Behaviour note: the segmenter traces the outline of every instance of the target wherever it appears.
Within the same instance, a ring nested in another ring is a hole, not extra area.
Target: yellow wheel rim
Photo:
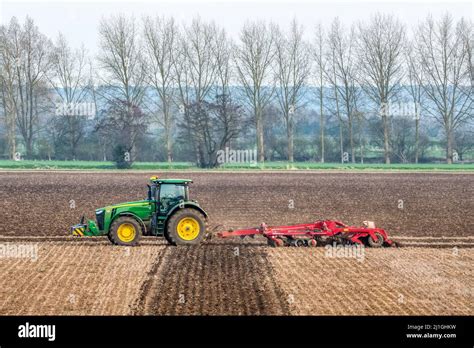
[[[186,217],[182,219],[178,222],[177,229],[177,233],[180,238],[184,240],[190,241],[193,240],[198,237],[198,236],[200,232],[200,227],[199,222],[195,219],[191,217]]]
[[[119,227],[117,231],[118,238],[123,242],[129,242],[134,240],[136,233],[135,227],[132,224],[128,223],[124,223],[119,226]]]

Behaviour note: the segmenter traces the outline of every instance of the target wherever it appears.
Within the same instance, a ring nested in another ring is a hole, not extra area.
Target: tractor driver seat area
[[[160,188],[160,210],[163,212],[168,212],[170,208],[181,202],[184,202],[185,198],[185,187],[181,185],[167,184],[162,184]]]

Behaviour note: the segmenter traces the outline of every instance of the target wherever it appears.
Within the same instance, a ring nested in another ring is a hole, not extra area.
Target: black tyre
[[[118,218],[112,222],[108,235],[109,239],[113,243],[117,245],[132,246],[137,245],[140,239],[142,232],[141,227],[139,223],[136,219],[127,216],[123,216]]]
[[[267,239],[267,244],[272,247],[283,247],[285,244],[284,240],[280,238],[277,238],[274,240],[270,238]]]
[[[170,237],[168,233],[168,229],[165,229],[164,233],[163,235],[165,239],[168,243],[172,245],[176,245]]]
[[[384,240],[383,236],[379,232],[375,232],[374,235],[377,239],[373,239],[369,234],[368,241],[368,243],[370,247],[378,248],[379,247],[383,246]]]
[[[167,224],[167,228],[165,232],[165,238],[173,245],[199,245],[203,240],[206,234],[205,217],[198,211],[191,208],[184,208],[177,211],[170,217]]]

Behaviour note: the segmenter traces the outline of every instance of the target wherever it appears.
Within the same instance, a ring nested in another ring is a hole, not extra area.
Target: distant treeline
[[[220,164],[217,154],[220,149],[256,150],[257,161],[287,161],[415,163],[444,160],[448,163],[473,160],[474,138],[474,114],[473,23],[467,19],[454,20],[449,13],[440,18],[427,17],[417,27],[408,28],[394,16],[377,13],[370,20],[346,26],[336,18],[328,28],[318,24],[308,34],[295,18],[287,30],[274,23],[260,21],[244,23],[238,38],[232,40],[223,28],[195,17],[191,23],[180,25],[173,18],[149,17],[139,20],[123,15],[103,18],[98,27],[100,42],[97,56],[91,56],[85,46],[72,49],[63,34],[51,39],[43,35],[30,17],[21,23],[15,18],[0,28],[0,157],[7,159],[34,159],[115,161],[119,167],[128,167],[135,161],[195,162],[199,167],[214,167]]]

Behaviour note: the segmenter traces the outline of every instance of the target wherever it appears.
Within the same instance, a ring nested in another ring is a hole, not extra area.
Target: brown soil
[[[172,248],[166,255],[152,281],[152,285],[146,292],[147,301],[137,314],[172,315],[290,315],[285,293],[279,287],[275,280],[271,264],[267,257],[266,247],[248,245],[244,246],[216,244],[212,245],[207,244],[199,247],[184,247]]]
[[[148,246],[144,245],[139,248],[112,248],[108,242],[97,243],[89,245],[62,243],[38,243],[38,253],[36,262],[33,258],[0,258],[0,285],[0,315],[122,315],[129,314],[139,296],[141,284],[146,280],[147,272],[151,267],[152,263],[163,251],[164,245]]]
[[[474,249],[393,248],[377,249],[365,249],[363,258],[351,257],[330,257],[324,248],[268,248],[263,241],[257,239],[243,246],[233,242],[212,242],[196,247],[171,247],[155,241],[145,240],[139,247],[127,248],[113,246],[105,241],[85,244],[65,242],[39,242],[38,260],[9,258],[0,259],[1,272],[0,277],[0,315],[320,315],[474,315],[473,280]]]
[[[278,284],[292,299],[290,310],[292,314],[303,315],[472,315],[474,311],[474,273],[472,266],[474,259],[474,249],[462,249],[458,250],[446,249],[420,248],[411,248],[365,249],[364,258],[348,257],[329,257],[325,248],[305,249],[295,248],[269,249],[269,256]]]
[[[148,173],[30,173],[2,172],[0,176],[1,207],[0,245],[32,243],[39,247],[38,260],[0,257],[0,314],[92,315],[121,314],[144,315],[367,315],[398,314],[405,315],[446,314],[473,315],[473,270],[474,255],[471,214],[474,209],[474,176],[470,174],[386,173],[166,173],[165,177],[188,177],[194,180],[190,193],[209,212],[211,225],[223,224],[222,229],[256,226],[263,221],[273,225],[309,222],[320,218],[335,219],[358,225],[364,220],[373,220],[404,244],[405,248],[364,249],[364,260],[348,257],[328,257],[325,248],[270,248],[262,238],[226,240],[213,239],[195,248],[167,246],[163,239],[144,238],[139,247],[125,248],[111,245],[106,238],[76,239],[69,237],[68,227],[76,223],[83,213],[91,219],[94,209],[105,205],[145,198]]]
[[[189,177],[195,181],[191,188],[192,198],[197,199],[210,215],[212,224],[220,224],[227,228],[248,227],[258,225],[263,221],[273,225],[308,222],[318,219],[336,219],[351,224],[360,224],[365,220],[373,220],[392,235],[413,236],[472,236],[473,220],[469,218],[474,208],[474,174],[408,173],[251,173],[164,173],[163,177]],[[142,199],[146,196],[146,182],[151,173],[65,173],[57,172],[43,173],[1,172],[0,177],[1,213],[0,235],[8,236],[17,235],[67,235],[69,226],[78,222],[81,214],[93,219],[93,209],[107,205],[127,201]]]

